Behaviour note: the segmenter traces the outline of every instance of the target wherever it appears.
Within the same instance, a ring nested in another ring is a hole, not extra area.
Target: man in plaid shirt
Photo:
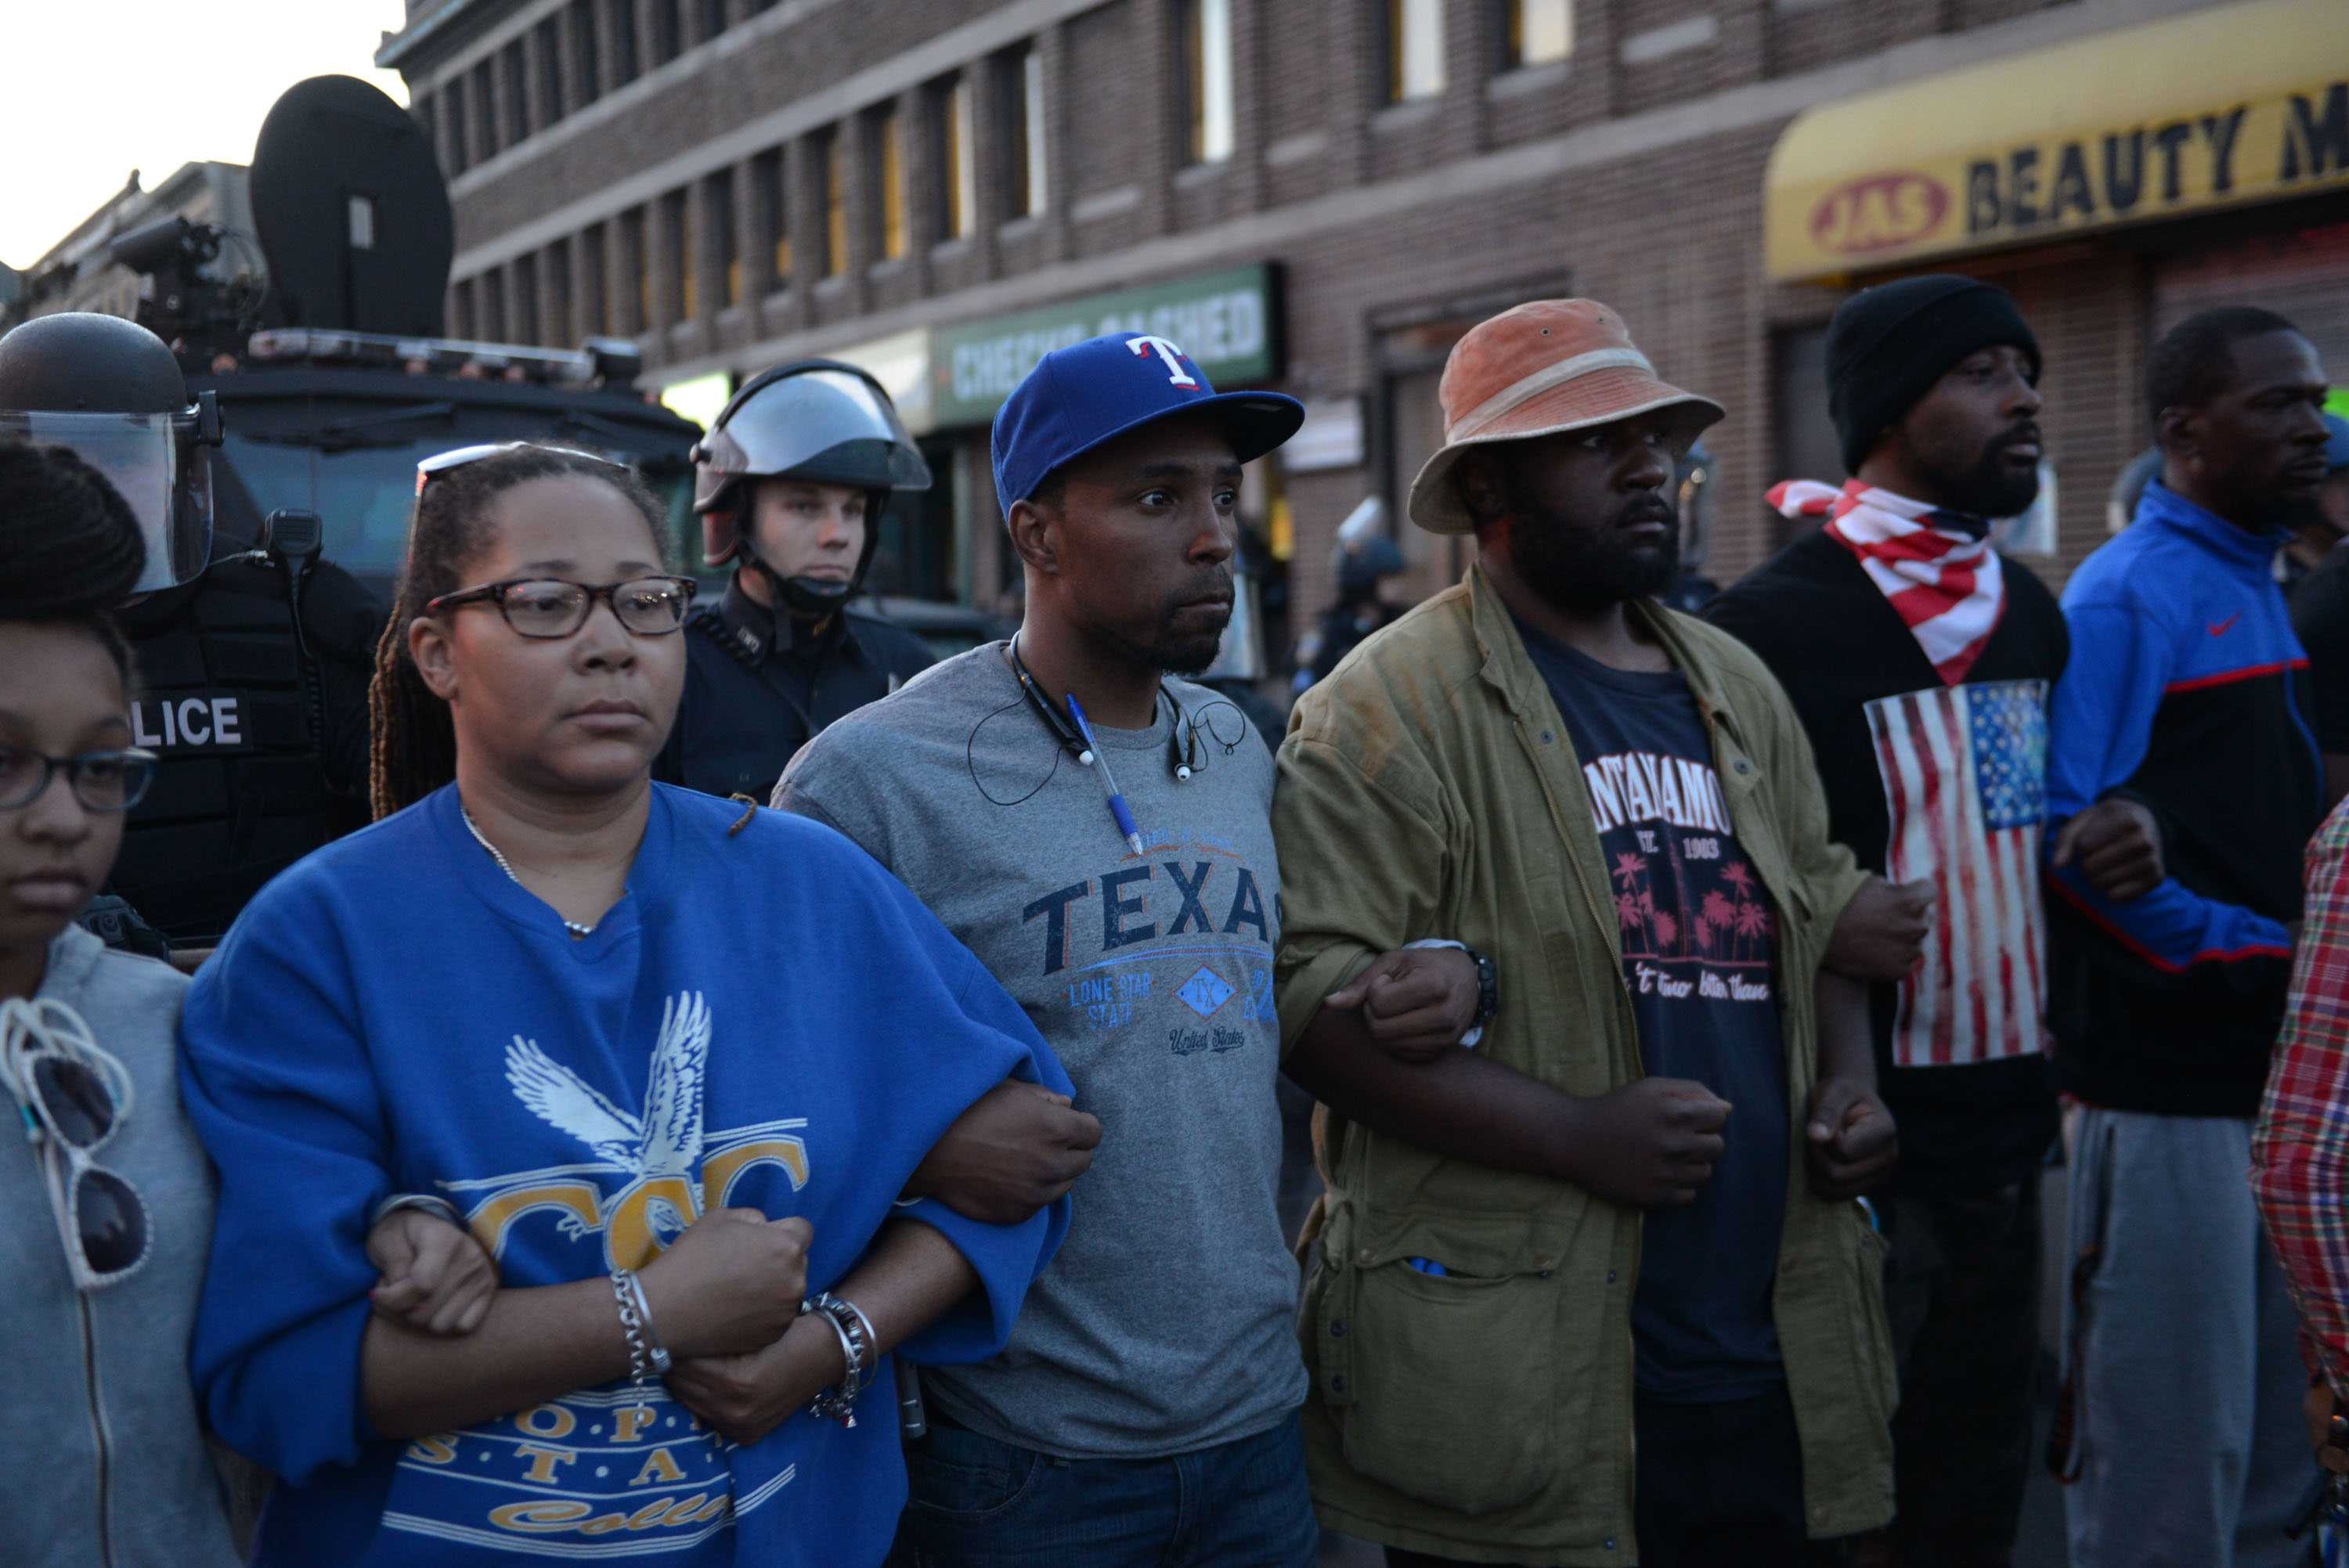
[[[2252,1144],[2252,1186],[2302,1321],[2302,1355],[2337,1394],[2349,1384],[2349,802],[2333,811],[2308,850],[2304,913],[2283,1027],[2270,1073]]]

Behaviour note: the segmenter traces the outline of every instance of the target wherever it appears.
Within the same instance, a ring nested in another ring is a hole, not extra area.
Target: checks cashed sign
[[[1081,298],[1030,311],[940,329],[933,336],[931,362],[936,426],[946,428],[986,422],[1045,353],[1094,335],[1120,331],[1151,335],[1177,344],[1219,388],[1268,381],[1279,373],[1276,269],[1269,263],[1256,263],[1150,285]]]

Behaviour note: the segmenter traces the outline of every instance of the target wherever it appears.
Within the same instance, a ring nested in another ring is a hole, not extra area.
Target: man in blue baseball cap
[[[1279,1031],[1271,976],[1283,906],[1270,822],[1272,758],[1237,707],[1184,676],[1209,666],[1232,609],[1236,505],[1244,465],[1277,449],[1302,422],[1299,403],[1267,392],[1218,393],[1178,345],[1151,334],[1112,333],[1051,352],[1016,388],[993,427],[996,485],[1028,590],[1019,634],[935,666],[896,694],[835,723],[796,756],[774,801],[846,832],[905,882],[1021,1003],[1072,1076],[1078,1109],[1099,1118],[1102,1138],[1060,1258],[1031,1292],[1007,1353],[988,1364],[925,1371],[929,1432],[906,1449],[912,1496],[905,1529],[924,1563],[1307,1568],[1318,1553],[1299,1420],[1307,1381],[1293,1328],[1299,1276],[1278,1221]],[[1388,1037],[1459,1037],[1477,1021],[1485,993],[1474,958],[1449,948],[1388,954],[1389,976],[1361,1005]]]

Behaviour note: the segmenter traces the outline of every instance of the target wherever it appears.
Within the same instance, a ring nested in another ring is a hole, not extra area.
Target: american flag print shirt
[[[1903,1068],[1961,1066],[2030,1055],[2043,1050],[2046,982],[2039,857],[2045,814],[2048,682],[2033,680],[1943,686],[1872,701],[1865,708],[1887,800],[1889,823],[1886,874],[1892,882],[1930,882],[1937,898],[1922,965],[1899,985],[1891,1046],[1894,1065]]]
[[[2296,952],[2283,1026],[2270,1070],[2252,1143],[2251,1184],[2302,1318],[2303,1353],[2338,1390],[2349,1386],[2349,801],[2333,810],[2306,853],[2303,926]]]

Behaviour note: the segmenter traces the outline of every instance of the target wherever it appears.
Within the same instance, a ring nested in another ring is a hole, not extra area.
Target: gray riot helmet
[[[93,313],[61,313],[31,319],[0,337],[0,438],[67,448],[111,481],[140,524],[148,565],[131,593],[147,593],[191,582],[210,564],[214,523],[209,467],[199,449],[222,440],[222,422],[213,393],[191,399],[173,353],[154,333],[127,319]]]
[[[814,358],[780,366],[757,377],[736,393],[690,455],[697,468],[695,509],[703,520],[705,561],[719,566],[740,555],[743,567],[767,575],[792,611],[814,617],[827,614],[857,592],[877,548],[882,513],[895,491],[928,490],[933,477],[883,387],[867,371],[842,362]],[[771,478],[847,486],[867,491],[866,531],[862,552],[847,582],[780,576],[760,558],[747,533],[755,480]]]
[[[1715,463],[1713,456],[1700,440],[1677,460],[1675,474],[1675,501],[1681,527],[1681,567],[1683,572],[1696,572],[1704,565],[1710,543],[1711,506]]]

